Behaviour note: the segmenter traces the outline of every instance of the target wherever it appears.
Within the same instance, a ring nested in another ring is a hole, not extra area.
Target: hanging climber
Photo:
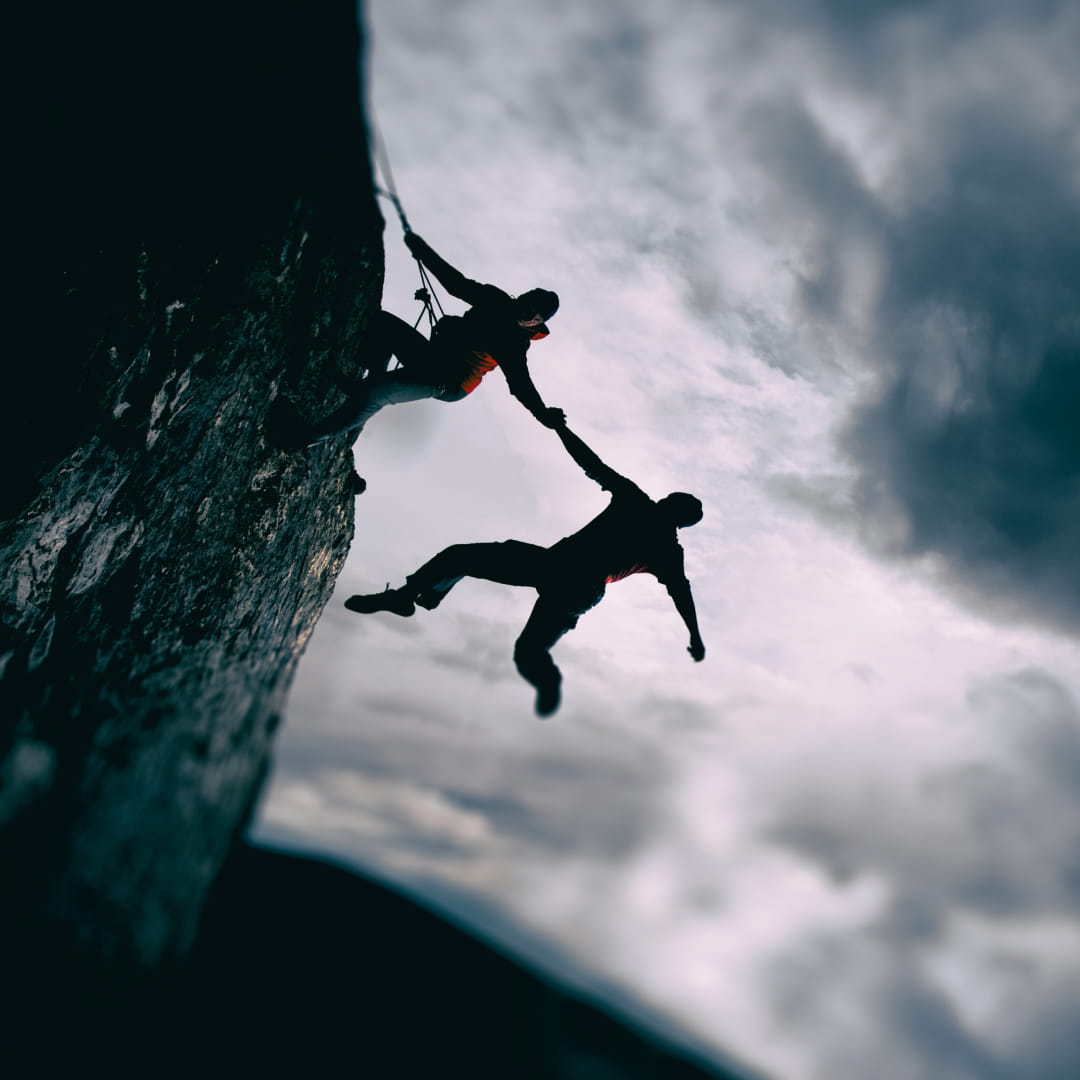
[[[477,388],[486,374],[497,367],[502,370],[511,393],[546,427],[565,421],[563,410],[546,406],[530,377],[526,355],[531,342],[548,336],[546,321],[559,308],[557,294],[537,287],[515,298],[495,286],[470,280],[443,259],[406,224],[405,242],[422,268],[426,267],[449,293],[471,305],[463,316],[444,316],[433,324],[430,341],[405,321],[387,312],[380,312],[373,342],[374,364],[343,405],[319,424],[304,424],[289,400],[279,397],[271,419],[279,445],[304,446],[345,433],[355,440],[368,420],[384,406],[428,398],[451,402],[461,400]],[[421,288],[416,295],[430,305],[430,291]],[[391,372],[386,370],[392,355],[401,365]]]
[[[692,494],[674,492],[655,502],[635,484],[612,469],[562,423],[554,428],[574,461],[612,497],[608,507],[580,530],[547,548],[515,540],[492,543],[457,544],[443,550],[409,576],[401,588],[347,598],[345,607],[357,613],[391,612],[400,616],[412,616],[416,605],[433,610],[463,576],[537,589],[539,596],[513,651],[518,672],[537,689],[535,708],[541,716],[553,713],[560,703],[561,674],[549,654],[552,647],[605,593],[606,585],[638,572],[652,573],[665,586],[690,635],[688,651],[696,662],[706,655],[689,582],[685,576],[683,551],[676,537],[676,529],[696,524],[702,517],[702,503]]]

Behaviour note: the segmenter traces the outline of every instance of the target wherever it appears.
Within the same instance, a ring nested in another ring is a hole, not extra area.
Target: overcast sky
[[[536,385],[605,460],[657,497],[677,488],[700,494],[706,518],[681,534],[709,654],[701,665],[686,656],[687,634],[661,586],[644,575],[616,584],[554,652],[565,676],[562,710],[540,722],[510,656],[533,592],[465,581],[435,613],[358,617],[340,607],[345,596],[393,585],[448,542],[516,538],[548,545],[601,511],[607,499],[510,395],[497,371],[462,403],[425,402],[384,409],[356,444],[357,470],[368,479],[351,556],[301,666],[258,836],[331,853],[415,890],[535,956],[544,941],[623,1002],[635,997],[709,1045],[783,1080],[1060,1080],[1080,1075],[1080,313],[1080,8],[1063,0],[859,3],[854,0],[370,0],[369,93],[413,227],[466,274],[518,293],[536,285],[558,290],[563,305],[529,355]],[[386,309],[415,318],[415,273],[388,208]]]

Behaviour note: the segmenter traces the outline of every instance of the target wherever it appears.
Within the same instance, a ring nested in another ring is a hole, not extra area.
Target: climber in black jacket
[[[412,253],[450,293],[472,306],[463,316],[444,316],[434,327],[430,341],[406,322],[387,312],[379,312],[374,363],[345,403],[321,423],[306,426],[286,399],[279,397],[272,419],[279,444],[306,445],[345,433],[355,439],[369,419],[384,406],[427,398],[457,402],[473,391],[488,372],[499,366],[511,392],[544,426],[551,427],[566,420],[561,409],[546,406],[531,380],[526,355],[531,342],[549,335],[545,320],[556,312],[559,302],[556,293],[537,287],[515,298],[493,285],[471,281],[434,252],[415,232],[408,230],[404,240]],[[392,355],[402,364],[394,372],[385,370]]]
[[[433,610],[456,583],[466,576],[512,585],[534,587],[540,595],[515,646],[514,657],[519,673],[537,689],[536,710],[541,716],[552,713],[559,705],[561,677],[549,651],[605,593],[606,585],[638,572],[651,573],[664,585],[690,635],[688,651],[696,662],[705,656],[690,585],[685,575],[683,551],[676,537],[676,529],[696,524],[702,517],[701,501],[691,494],[676,491],[655,502],[643,490],[608,466],[580,439],[561,424],[554,428],[574,461],[612,497],[608,507],[580,530],[547,548],[515,540],[492,543],[455,544],[443,550],[409,576],[401,588],[348,598],[344,606],[358,613],[386,611],[402,616],[412,616],[416,605]]]

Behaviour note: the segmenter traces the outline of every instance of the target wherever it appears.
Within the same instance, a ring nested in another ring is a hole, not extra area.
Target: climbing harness
[[[414,299],[423,302],[424,308],[413,324],[414,330],[426,312],[429,322],[429,329],[433,331],[439,320],[445,317],[445,312],[437,295],[434,291],[429,277],[420,260],[416,259],[422,284],[414,293]],[[437,318],[434,309],[437,305],[439,313]]]

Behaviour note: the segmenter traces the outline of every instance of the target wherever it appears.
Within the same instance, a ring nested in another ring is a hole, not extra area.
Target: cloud
[[[843,439],[860,472],[855,491],[859,513],[890,555],[940,554],[967,595],[978,593],[1009,613],[1023,613],[1075,632],[1080,628],[1080,428],[1073,413],[1080,394],[1080,186],[1066,181],[1072,170],[1064,131],[1037,130],[1036,120],[974,105],[943,119],[936,143],[949,166],[939,188],[894,224],[877,337],[890,368],[883,387],[854,417]],[[904,514],[904,528],[878,529],[882,515]]]
[[[829,795],[811,781],[784,797],[784,823],[773,830],[774,838],[814,859],[838,881],[865,874],[881,874],[904,886],[896,901],[897,933],[907,926],[910,936],[934,935],[951,907],[957,904],[993,918],[1080,913],[1080,777],[1080,709],[1061,683],[1044,671],[1033,669],[990,680],[969,696],[982,736],[993,738],[992,748],[948,769],[911,778],[900,767],[893,778],[876,777]]]
[[[880,1077],[979,1078],[1066,1077],[1080,1067],[1080,1042],[1075,1036],[1080,1014],[1080,744],[1080,708],[1064,687],[1045,671],[1030,669],[985,682],[971,691],[969,721],[988,739],[965,760],[915,779],[899,761],[895,773],[844,780],[825,775],[787,788],[769,833],[774,842],[813,861],[839,883],[876,881],[887,898],[878,915],[857,933],[816,933],[772,961],[769,978],[780,1016],[818,1044],[821,1075],[867,1075],[875,1056],[898,1062],[873,1072]],[[819,994],[821,985],[844,985],[843,1005]],[[1025,972],[1019,983],[1010,974],[1016,964]]]
[[[846,91],[863,90],[861,125],[896,123],[891,154],[874,168],[869,142],[811,94],[779,91],[745,108],[748,152],[769,179],[768,209],[790,229],[798,253],[792,266],[806,337],[826,354],[835,349],[875,375],[839,437],[855,474],[846,500],[863,540],[879,555],[897,558],[935,557],[947,588],[988,615],[1028,618],[1070,633],[1080,632],[1080,426],[1073,415],[1080,396],[1080,189],[1076,176],[1075,117],[1080,95],[1063,39],[1076,41],[1080,20],[1071,6],[1046,3],[1022,15],[957,3],[949,5],[887,5],[841,32],[837,12],[849,19],[849,5],[823,5],[829,51],[872,58],[873,66],[847,73]],[[897,34],[902,12],[904,33],[894,52],[881,46],[883,33]],[[830,505],[804,486],[802,496],[826,514]],[[824,85],[815,96],[842,95],[845,89]],[[949,64],[950,78],[941,77],[936,64]],[[932,44],[920,57],[914,44]]]
[[[578,857],[600,861],[617,860],[636,847],[647,832],[668,778],[667,762],[641,752],[633,741],[616,742],[602,726],[581,732],[531,724],[511,714],[504,732],[493,730],[486,716],[463,713],[458,702],[436,710],[426,704],[389,700],[376,693],[359,693],[342,706],[342,714],[325,716],[317,730],[285,730],[273,780],[276,797],[263,813],[273,826],[307,834],[309,841],[328,843],[343,821],[362,822],[345,841],[349,855],[360,860],[394,860],[396,851],[406,854],[411,870],[436,878],[448,871],[442,862],[464,857],[494,866],[511,859],[525,863]],[[669,710],[674,724],[689,722],[690,712],[673,704]],[[426,807],[424,821],[409,816],[407,808],[415,802]],[[416,835],[426,833],[425,858],[416,860]]]

